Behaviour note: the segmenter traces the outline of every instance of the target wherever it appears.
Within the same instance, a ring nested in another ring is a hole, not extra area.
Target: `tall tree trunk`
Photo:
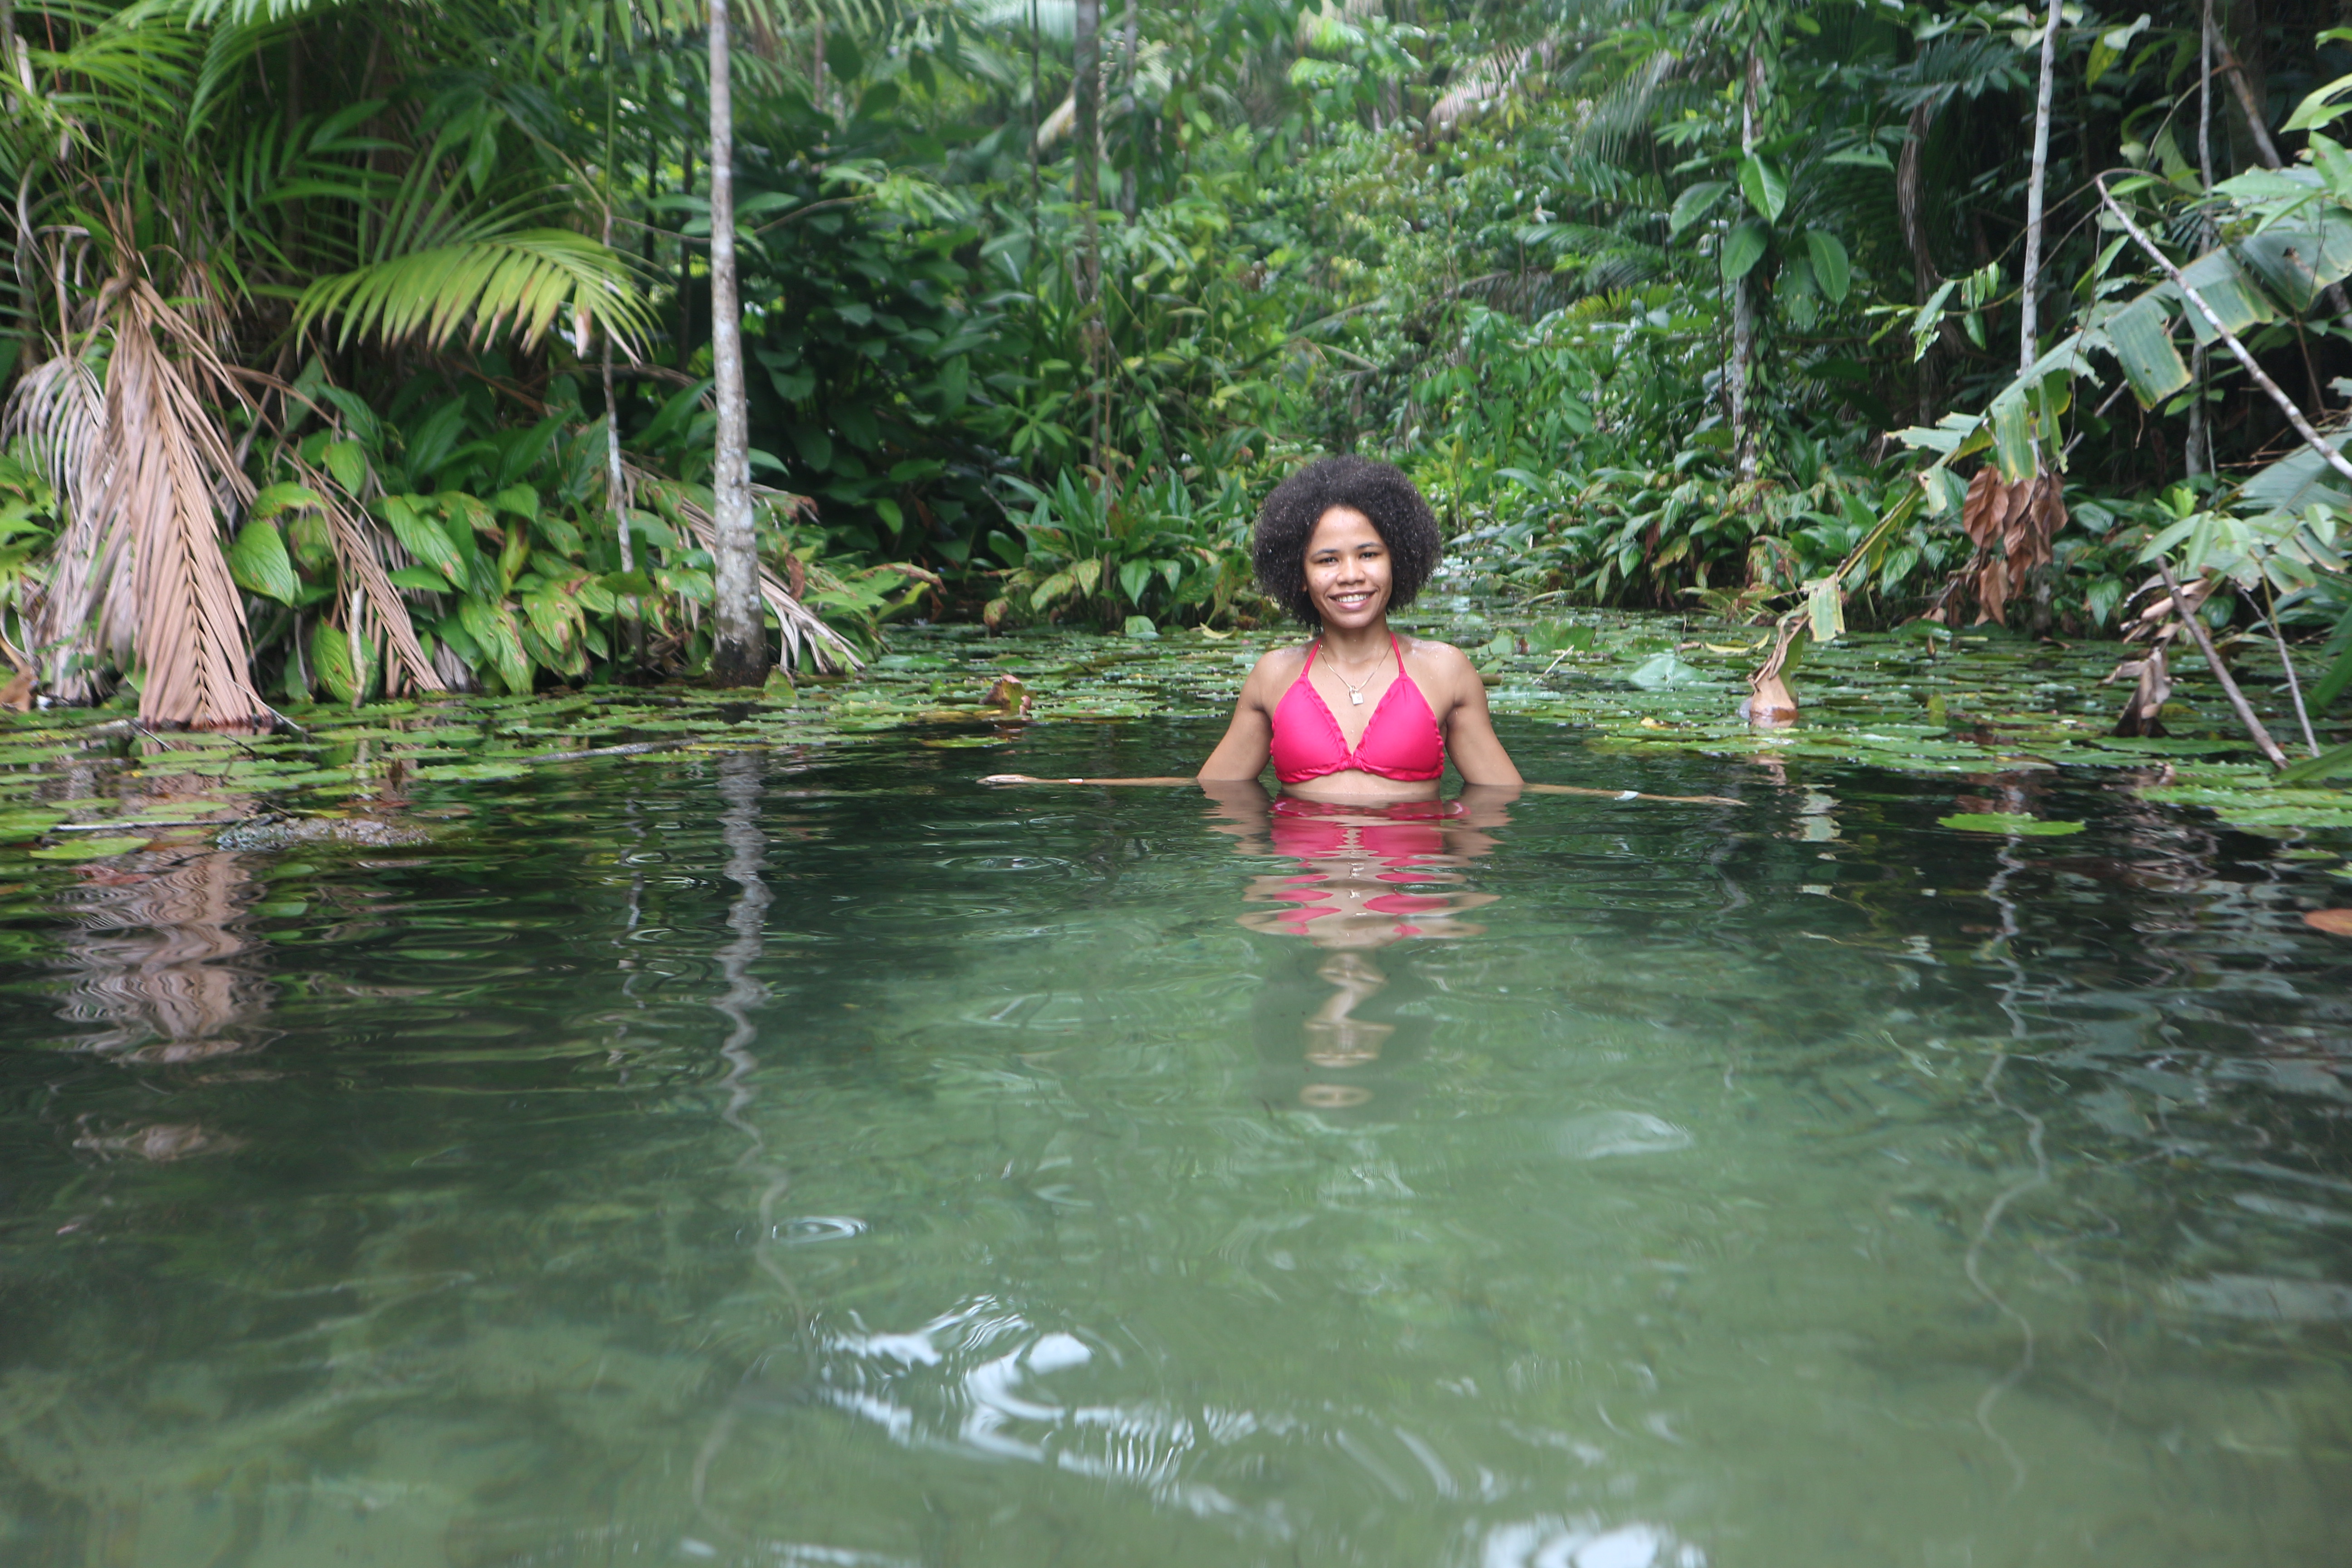
[[[2042,44],[2028,193],[2028,204],[2021,291],[2019,357],[2020,374],[2023,374],[2038,358],[2038,304],[2048,152],[2054,80],[2054,63],[2062,0],[2050,0]]]
[[[713,651],[709,673],[721,688],[761,685],[771,665],[760,594],[748,467],[748,408],[742,361],[732,197],[732,130],[728,0],[709,0],[711,334],[718,422],[713,476],[716,574]]]
[[[1895,185],[1900,226],[1915,268],[1915,302],[1923,306],[1943,279],[1934,261],[1925,223],[1922,166],[1926,142],[1931,130],[1936,110],[1932,100],[1916,105],[1909,116],[1908,132],[1897,161]],[[1933,426],[1938,416],[1939,395],[1936,342],[1931,340],[1925,352],[1916,356],[1917,424]]]
[[[1098,161],[1099,141],[1099,0],[1076,0],[1075,10],[1074,68],[1074,198],[1081,211],[1083,228],[1077,279],[1079,314],[1087,344],[1093,431],[1091,458],[1098,475],[1102,472],[1105,410],[1108,394],[1105,373],[1106,331],[1101,311]]]
[[[2204,0],[2202,7],[2199,93],[2198,154],[2205,205],[2200,224],[2200,248],[2210,250],[2217,237],[2209,209],[2215,183],[2211,152],[2211,96],[2215,33],[2212,0]],[[2210,362],[2207,345],[2200,342],[2193,350],[2185,457],[2185,470],[2191,479],[2211,470],[2210,438],[2204,396]]]
[[[1139,165],[1142,143],[1142,113],[1139,98],[1138,70],[1139,9],[1138,0],[1129,0],[1124,29],[1125,76],[1129,114],[1129,135],[1126,168],[1121,173],[1119,210],[1130,221],[1137,216]]]
[[[812,105],[824,113],[828,96],[827,79],[825,19],[820,0],[812,0],[811,5],[813,41],[810,76]]]
[[[1031,98],[1030,111],[1029,161],[1033,229],[1041,197],[1040,149],[1037,142],[1042,122],[1041,71],[1042,36],[1037,0],[1030,0],[1031,45],[1030,75]]]
[[[1727,385],[1729,419],[1733,429],[1736,476],[1740,481],[1753,481],[1759,473],[1758,442],[1749,395],[1755,353],[1756,327],[1752,292],[1753,268],[1734,282],[1732,300],[1732,342]],[[1741,100],[1741,143],[1743,155],[1752,154],[1758,141],[1758,78],[1763,66],[1752,46],[1744,64]]]

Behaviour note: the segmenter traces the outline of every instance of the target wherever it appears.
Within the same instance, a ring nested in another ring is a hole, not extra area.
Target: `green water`
[[[1745,799],[1741,808],[1534,798],[1441,820],[1290,818],[1190,793],[981,792],[978,772],[1156,771],[1213,738],[1200,724],[1039,727],[1010,747],[661,756],[419,790],[403,821],[429,841],[155,847],[8,888],[0,1080],[0,1561],[34,1565],[1360,1563],[1589,1568],[1708,1565],[2337,1563],[2352,1477],[2351,946],[2300,919],[2352,895],[2324,862],[2069,773],[1923,780],[1804,761],[1592,756],[1570,731],[1519,721],[1504,731],[1531,777]],[[1990,810],[2087,823],[2071,837],[1959,833],[1937,818]]]

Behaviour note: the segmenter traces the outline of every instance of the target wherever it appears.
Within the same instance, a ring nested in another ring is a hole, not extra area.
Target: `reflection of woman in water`
[[[1244,900],[1265,907],[1239,917],[1244,927],[1270,934],[1301,936],[1329,953],[1314,973],[1334,990],[1303,1022],[1304,1054],[1311,1077],[1299,1094],[1303,1103],[1317,1109],[1341,1109],[1367,1102],[1371,1091],[1360,1085],[1315,1076],[1366,1067],[1378,1059],[1395,1026],[1353,1016],[1356,1007],[1387,986],[1388,978],[1370,955],[1378,949],[1405,939],[1447,939],[1477,935],[1485,927],[1458,918],[1465,911],[1494,901],[1494,895],[1465,888],[1460,868],[1493,846],[1484,827],[1506,821],[1499,805],[1509,792],[1471,789],[1457,802],[1412,801],[1365,805],[1268,797],[1255,780],[1205,784],[1240,853],[1292,857],[1296,868],[1255,878]]]

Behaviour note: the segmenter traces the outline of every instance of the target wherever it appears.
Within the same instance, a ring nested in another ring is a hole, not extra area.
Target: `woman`
[[[1493,731],[1482,679],[1463,653],[1446,643],[1398,635],[1388,626],[1388,611],[1409,604],[1433,571],[1443,548],[1435,519],[1407,477],[1392,466],[1352,455],[1321,458],[1293,474],[1269,495],[1256,524],[1254,554],[1257,576],[1267,594],[1318,633],[1310,642],[1265,653],[1244,684],[1227,732],[1196,776],[1052,781],[998,774],[982,782],[1164,784],[1255,780],[1272,759],[1286,794],[1307,800],[1378,803],[1436,799],[1447,753],[1468,784],[1520,788],[1520,777]]]
[[[1227,733],[1196,775],[1052,780],[1017,773],[982,778],[987,784],[1181,785],[1219,786],[1256,780],[1271,759],[1286,795],[1298,800],[1377,804],[1436,800],[1447,755],[1470,788],[1506,801],[1519,792],[1728,805],[1741,803],[1713,796],[1664,796],[1564,785],[1525,784],[1493,730],[1482,679],[1461,650],[1440,641],[1401,636],[1388,627],[1388,611],[1409,604],[1434,570],[1443,547],[1435,519],[1409,479],[1395,467],[1349,454],[1321,458],[1290,476],[1269,495],[1256,523],[1254,555],[1256,575],[1267,594],[1318,632],[1310,642],[1265,653],[1244,684]]]

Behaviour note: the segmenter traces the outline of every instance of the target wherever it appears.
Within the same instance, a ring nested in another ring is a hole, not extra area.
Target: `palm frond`
[[[760,592],[769,610],[776,616],[782,636],[782,668],[788,670],[795,666],[804,647],[820,671],[859,668],[861,662],[847,641],[803,604],[782,580],[762,563],[759,574]],[[627,482],[633,490],[662,489],[669,505],[687,524],[699,548],[716,552],[716,522],[709,509],[687,487],[631,465],[624,465]],[[754,486],[754,499],[780,493]]]
[[[360,498],[349,496],[329,474],[295,457],[293,464],[303,484],[320,499],[345,595],[345,626],[353,644],[355,670],[368,668],[363,652],[380,647],[388,650],[386,690],[396,695],[405,685],[418,690],[444,690],[446,684],[425,652],[399,589],[391,581],[382,552],[385,545],[382,531],[362,521]]]
[[[0,436],[28,437],[54,491],[66,500],[66,527],[55,545],[46,583],[28,610],[26,633],[45,686],[62,700],[83,703],[100,694],[94,670],[94,621],[110,574],[100,509],[91,502],[105,491],[113,455],[107,442],[105,390],[91,365],[78,357],[59,355],[35,364],[23,374],[10,395]]]
[[[406,340],[439,348],[462,331],[477,344],[509,330],[524,344],[536,342],[560,318],[587,316],[625,340],[641,340],[652,327],[652,312],[636,285],[631,261],[609,246],[567,229],[532,228],[502,235],[483,235],[394,257],[313,281],[303,292],[295,314],[298,330],[340,316],[339,346],[370,334],[387,343]]]
[[[247,631],[242,603],[222,550],[216,493],[242,504],[252,490],[197,387],[197,375],[225,392],[234,384],[211,348],[141,277],[118,277],[106,289],[111,344],[106,380],[107,439],[115,458],[97,501],[102,527],[126,537],[131,547],[138,653],[144,670],[139,714],[149,723],[224,730],[250,727],[269,711],[250,680]]]

